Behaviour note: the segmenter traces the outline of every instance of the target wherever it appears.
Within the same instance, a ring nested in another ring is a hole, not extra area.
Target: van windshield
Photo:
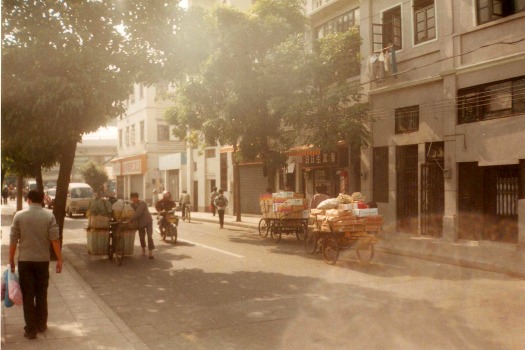
[[[71,198],[89,198],[93,197],[93,190],[90,188],[74,188],[71,192]]]

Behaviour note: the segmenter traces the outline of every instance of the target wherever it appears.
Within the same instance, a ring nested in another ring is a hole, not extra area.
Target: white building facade
[[[165,120],[165,112],[173,103],[169,100],[163,100],[162,97],[168,88],[167,84],[159,84],[147,87],[141,84],[136,84],[128,102],[126,114],[117,120],[118,138],[118,158],[113,161],[114,174],[116,178],[116,190],[118,195],[122,195],[126,200],[131,192],[138,192],[140,197],[148,203],[153,203],[155,195],[162,192],[166,187],[165,179],[161,175],[159,167],[159,156],[185,151],[184,143],[173,136],[172,129]]]

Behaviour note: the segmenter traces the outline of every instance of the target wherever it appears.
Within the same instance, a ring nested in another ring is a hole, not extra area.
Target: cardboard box
[[[352,211],[354,209],[358,209],[357,207],[357,203],[349,203],[345,204],[340,204],[339,206],[339,210],[350,211]]]
[[[368,209],[353,209],[352,211],[355,216],[360,217],[374,216],[378,215],[378,209],[376,208],[370,208]]]
[[[289,198],[291,199],[287,199],[286,202],[287,203],[293,206],[299,206],[303,207],[304,206],[304,202],[303,199],[299,198]]]

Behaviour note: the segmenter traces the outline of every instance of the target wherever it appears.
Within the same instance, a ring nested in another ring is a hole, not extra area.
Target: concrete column
[[[525,199],[522,199],[518,200],[518,248],[524,250],[525,250]]]

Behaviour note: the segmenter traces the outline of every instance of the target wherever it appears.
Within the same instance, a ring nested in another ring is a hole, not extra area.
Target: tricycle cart
[[[282,234],[286,234],[287,235],[296,233],[295,234],[299,241],[304,241],[306,237],[308,230],[308,219],[297,218],[295,217],[296,213],[291,212],[289,213],[278,213],[279,218],[266,219],[267,225],[267,232],[265,236],[267,236],[269,231],[273,241],[277,243],[281,240]]]
[[[295,234],[299,241],[304,241],[308,228],[309,212],[304,208],[307,208],[305,199],[303,195],[290,192],[281,192],[277,193],[261,195],[260,200],[262,218],[259,222],[258,229],[261,238],[266,238],[270,232],[272,241],[279,242],[283,234]]]
[[[316,219],[313,229],[309,231],[305,240],[305,249],[307,253],[314,254],[319,248],[322,253],[325,260],[328,264],[335,264],[338,259],[340,249],[355,249],[360,262],[365,263],[371,262],[374,256],[375,250],[375,244],[379,241],[377,236],[381,229],[382,218],[378,216],[360,218],[340,217],[324,218],[323,221]]]

